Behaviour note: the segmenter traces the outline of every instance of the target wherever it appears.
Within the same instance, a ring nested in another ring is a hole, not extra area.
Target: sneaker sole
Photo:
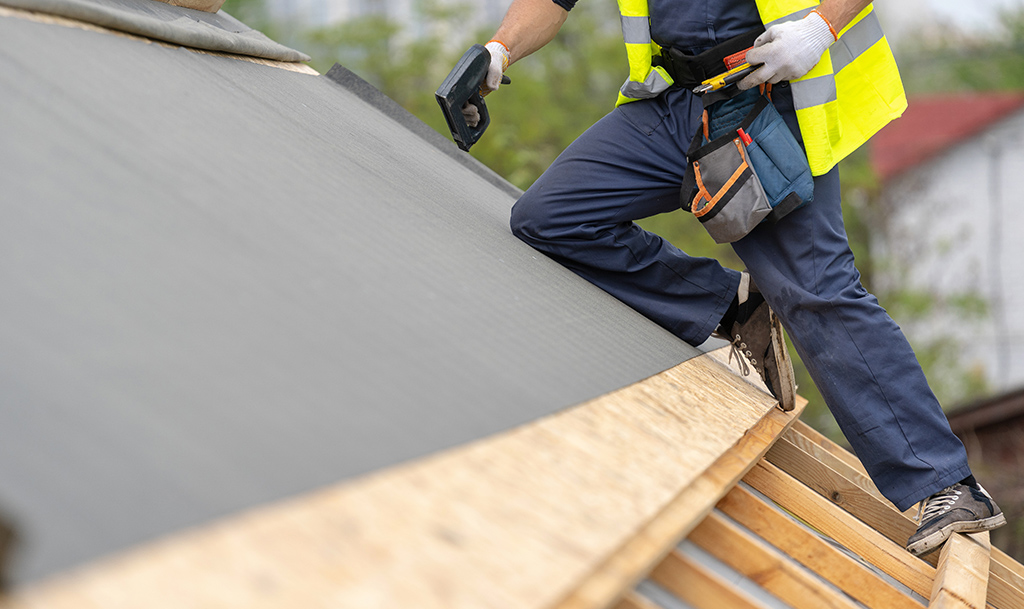
[[[773,311],[769,311],[772,343],[775,359],[778,369],[781,387],[779,388],[777,397],[780,409],[786,413],[795,409],[796,399],[795,374],[785,341],[782,325],[780,321]]]
[[[989,518],[975,521],[962,521],[952,523],[921,539],[907,546],[908,551],[917,556],[924,556],[939,548],[953,533],[975,533],[994,529],[1006,524],[1005,514],[1001,513]]]

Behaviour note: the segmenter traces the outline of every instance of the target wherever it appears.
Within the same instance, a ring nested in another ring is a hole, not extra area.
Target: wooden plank
[[[929,597],[935,572],[933,567],[911,555],[901,544],[897,544],[836,505],[822,497],[790,475],[768,462],[762,461],[743,478],[745,482],[774,501],[780,506],[850,550],[923,597]]]
[[[797,446],[837,472],[856,484],[863,490],[873,495],[884,502],[889,502],[876,487],[863,465],[855,455],[827,438],[803,422],[798,422],[787,432],[787,438]],[[917,509],[915,505],[903,513],[910,517],[915,516]]]
[[[860,460],[851,452],[833,441],[803,421],[799,421],[792,426],[792,430],[814,444],[834,457],[841,460],[854,470],[858,471],[865,476],[869,475]]]
[[[1005,570],[1000,568],[993,553],[991,558],[987,597],[988,605],[1000,609],[1017,609],[1024,606],[1021,600],[1024,594],[1018,582],[1011,577],[1007,577]],[[996,573],[1002,569],[1003,573]]]
[[[904,548],[906,541],[916,530],[917,525],[911,517],[898,511],[889,501],[877,498],[835,470],[822,463],[784,437],[775,444],[766,456],[766,460],[780,466],[823,497],[845,510]],[[1011,608],[1024,607],[1024,567],[1002,552],[994,549],[992,555],[989,601],[999,608]],[[937,563],[938,553],[933,553],[924,557],[925,561],[933,565]],[[927,597],[928,592],[914,591]]]
[[[929,605],[929,609],[984,609],[986,605],[991,545],[988,532],[969,535],[954,534],[942,547]]]
[[[638,594],[634,592],[630,592],[616,605],[616,609],[662,609],[662,608]]]
[[[674,549],[651,573],[650,578],[664,588],[696,609],[763,609],[763,605],[704,566]]]
[[[920,604],[882,579],[877,574],[794,521],[744,488],[736,486],[717,506],[719,510],[807,568],[816,573],[858,601],[873,609],[920,609]]]
[[[631,386],[516,429],[357,480],[232,517],[146,546],[19,592],[11,606],[89,609],[243,606],[249,608],[413,606],[419,608],[549,607],[566,600],[661,513],[776,407],[773,400],[709,358],[699,357]]]
[[[855,484],[861,489],[884,501],[885,499],[868,475],[863,471],[863,467],[853,467],[844,459],[823,448],[806,435],[791,428],[784,437],[792,444]]]
[[[795,477],[819,494],[876,529],[897,543],[903,545],[917,527],[888,501],[867,491],[856,481],[851,480],[791,441],[784,437],[775,444],[766,456],[767,460]],[[858,479],[864,478],[858,474]]]
[[[711,513],[687,538],[718,559],[796,609],[857,609],[857,604],[796,564],[779,551],[747,532],[717,513]]]
[[[806,405],[806,400],[800,397],[796,408],[788,414],[774,408],[760,421],[731,449],[721,457],[689,486],[681,491],[665,509],[588,577],[563,601],[557,605],[558,609],[582,609],[606,606],[607,600],[631,588],[685,537],[712,511],[716,502],[726,493],[760,460],[771,445],[797,418]]]
[[[992,559],[994,563],[999,566],[999,571],[1007,576],[1011,576],[1015,586],[1024,589],[1024,566],[1007,555],[1000,548],[992,547]]]

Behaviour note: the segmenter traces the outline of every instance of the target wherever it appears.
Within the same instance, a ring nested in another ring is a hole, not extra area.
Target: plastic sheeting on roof
[[[275,42],[260,32],[252,29],[223,11],[211,13],[175,6],[155,0],[0,0],[0,4],[16,8],[61,16],[129,33],[203,50],[217,51],[289,62],[310,61],[310,56]]]
[[[0,510],[9,515],[23,542],[12,558],[12,582],[20,584],[161,535],[507,430],[651,376],[697,354],[696,350],[514,237],[507,226],[515,192],[435,133],[429,142],[421,124],[353,78],[317,76],[80,29],[0,16],[0,324]]]

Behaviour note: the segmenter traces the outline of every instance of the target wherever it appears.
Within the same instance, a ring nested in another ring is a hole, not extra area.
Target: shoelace
[[[743,376],[749,376],[750,372],[750,368],[746,360],[743,356],[744,351],[747,347],[746,343],[743,343],[740,335],[736,334],[734,339],[731,343],[729,362],[731,364],[735,356]]]
[[[923,522],[947,510],[954,505],[963,493],[951,486],[946,488],[930,497],[919,504],[919,509],[914,521]]]

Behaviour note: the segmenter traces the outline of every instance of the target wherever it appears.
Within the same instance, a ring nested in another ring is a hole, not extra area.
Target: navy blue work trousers
[[[901,510],[970,475],[964,447],[952,432],[907,340],[877,300],[862,287],[842,221],[838,169],[815,179],[814,201],[774,225],[764,223],[733,246],[771,307],[776,311],[841,428],[882,493]],[[614,110],[571,144],[512,208],[511,227],[518,237],[641,312],[690,344],[699,345],[712,334],[738,290],[739,272],[722,267],[716,260],[689,256],[660,237],[638,227],[633,221],[677,209],[688,145],[700,122],[702,104],[691,92],[677,88],[655,99],[632,102]],[[773,101],[795,134],[799,134],[789,88],[777,87]]]

